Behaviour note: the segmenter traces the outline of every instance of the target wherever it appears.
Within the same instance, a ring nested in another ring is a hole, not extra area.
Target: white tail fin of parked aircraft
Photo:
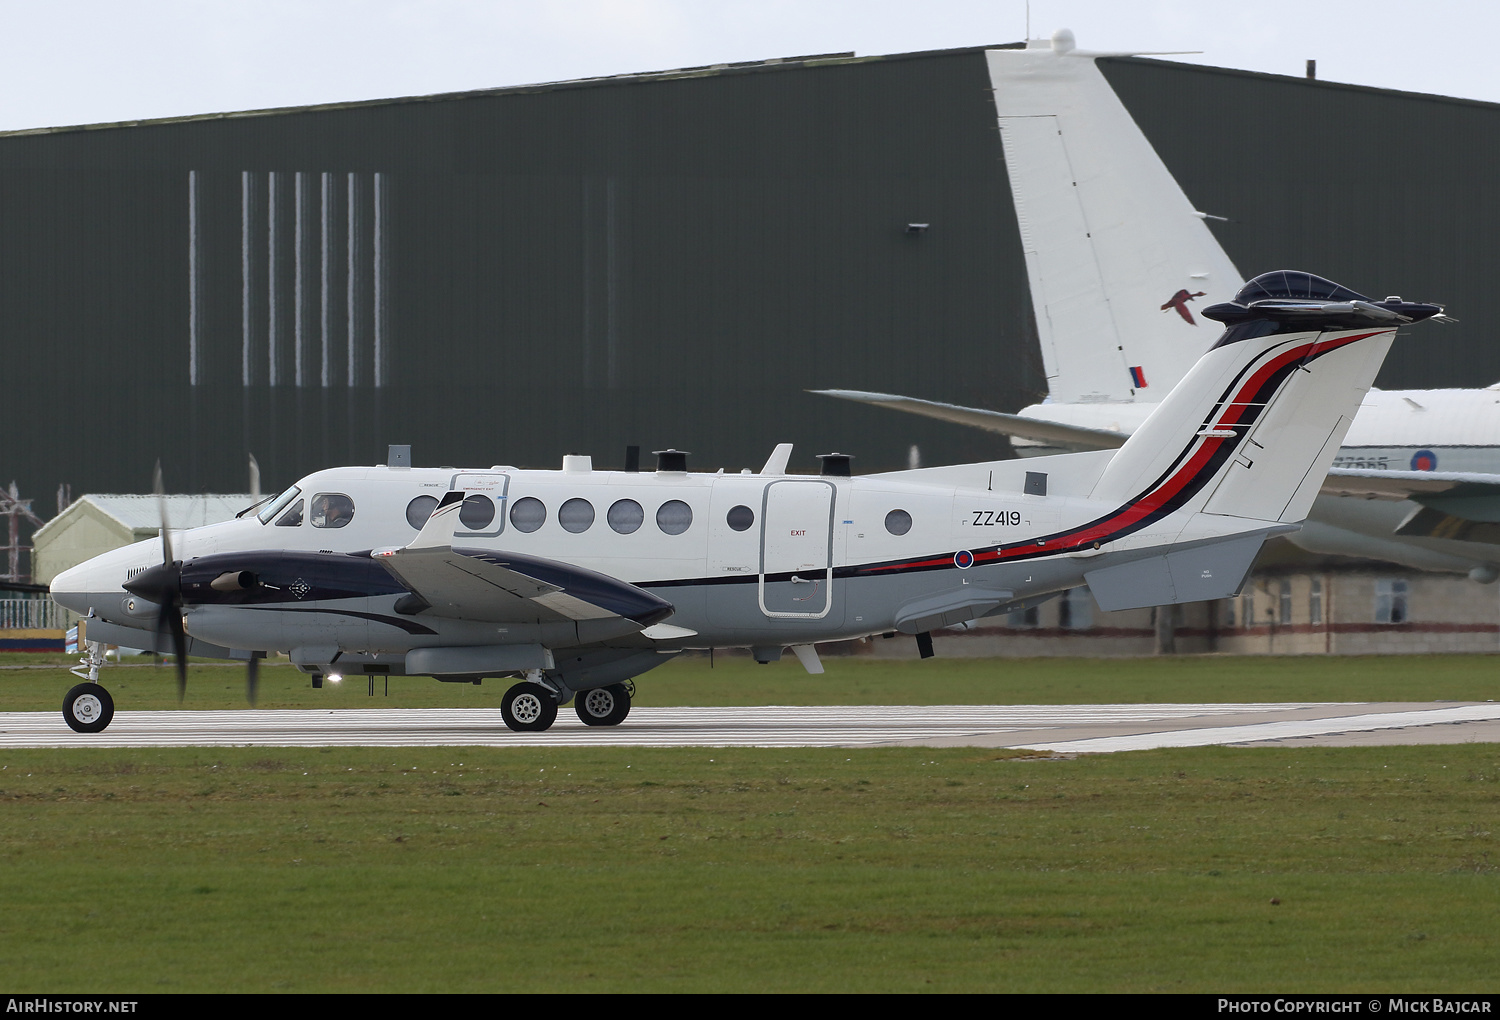
[[[1051,402],[1159,402],[1217,337],[1217,324],[1203,321],[1200,309],[1232,298],[1244,281],[1091,58],[1070,49],[1071,35],[1060,33],[1051,47],[992,51],[987,54]]]

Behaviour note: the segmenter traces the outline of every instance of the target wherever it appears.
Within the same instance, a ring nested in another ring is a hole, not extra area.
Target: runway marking
[[[103,734],[77,734],[67,728],[57,712],[0,713],[0,748],[38,747],[287,746],[704,746],[813,747],[894,745],[1016,747],[1079,753],[1272,741],[1459,723],[1500,723],[1500,706],[1492,703],[1362,704],[1295,703],[1281,704],[1082,705],[1078,706],[917,706],[636,708],[622,727],[587,728],[565,707],[550,731],[517,734],[505,728],[498,709],[341,709],[333,710],[121,711]]]

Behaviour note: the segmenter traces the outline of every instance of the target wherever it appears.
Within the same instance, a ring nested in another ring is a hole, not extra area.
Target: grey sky
[[[134,0],[50,0],[46,3],[0,0],[5,30],[0,68],[0,130],[433,93],[832,51],[873,54],[1018,41],[1026,34],[1026,0],[522,0]],[[1203,55],[1175,59],[1301,76],[1307,58],[1316,58],[1322,79],[1500,102],[1500,75],[1479,49],[1452,46],[1452,38],[1491,39],[1500,25],[1500,5],[1452,0],[1364,0],[1031,0],[1031,27],[1037,37],[1066,25],[1088,50],[1203,50]]]

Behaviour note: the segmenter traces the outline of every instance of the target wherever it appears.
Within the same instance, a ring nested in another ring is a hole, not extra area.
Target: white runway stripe
[[[585,728],[569,708],[562,709],[552,730],[528,735],[509,731],[495,709],[256,710],[119,712],[104,734],[86,735],[69,731],[58,713],[0,713],[0,747],[315,746],[716,746],[813,747],[897,744],[947,746],[1026,747],[1067,752],[1094,752],[1255,742],[1461,723],[1500,721],[1500,704],[1373,705],[1297,703],[1285,704],[1084,705],[1080,706],[925,706],[636,708],[622,727]]]

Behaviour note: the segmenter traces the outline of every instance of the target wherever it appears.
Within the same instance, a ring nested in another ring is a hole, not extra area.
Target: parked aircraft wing
[[[1065,424],[983,409],[973,408],[897,395],[853,390],[829,389],[810,392],[907,412],[958,424],[1074,450],[1114,449],[1122,446],[1128,436],[1124,433]]]
[[[1335,468],[1331,470],[1321,490],[1322,494],[1389,500],[1421,500],[1435,496],[1483,496],[1500,497],[1500,475],[1486,473],[1388,470]]]
[[[1398,536],[1439,539],[1500,546],[1500,475],[1486,473],[1334,469],[1320,490],[1325,494],[1393,501],[1412,501],[1419,505],[1393,532]]]
[[[530,622],[579,621],[623,618],[645,628],[673,614],[672,604],[647,591],[616,578],[564,562],[524,554],[475,549],[456,549],[451,546],[453,525],[465,493],[449,492],[415,540],[407,547],[376,550],[371,555],[417,597],[399,611],[489,622]]]

